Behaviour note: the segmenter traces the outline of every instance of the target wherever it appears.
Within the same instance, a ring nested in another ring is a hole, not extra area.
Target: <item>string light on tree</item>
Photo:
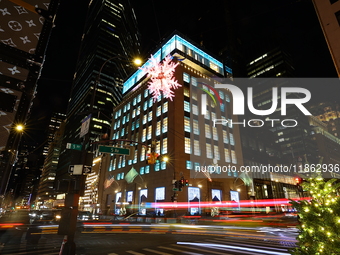
[[[339,188],[340,184],[334,179],[326,181],[319,175],[315,175],[305,181],[302,185],[304,190],[309,192],[312,196],[310,200],[292,201],[293,206],[298,210],[300,225],[298,225],[299,231],[297,247],[292,250],[291,254],[296,255],[331,255],[340,254],[340,230],[339,226],[340,218],[340,203],[336,192]]]
[[[173,90],[181,86],[177,81],[174,76],[175,69],[179,63],[172,62],[172,58],[170,55],[166,56],[162,62],[158,62],[152,54],[149,60],[150,60],[150,66],[140,68],[147,73],[150,79],[148,84],[148,88],[150,91],[155,102],[162,93],[165,98],[169,98],[171,101],[175,95]]]

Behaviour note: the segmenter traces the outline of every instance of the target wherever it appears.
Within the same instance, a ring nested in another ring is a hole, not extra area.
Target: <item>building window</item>
[[[140,111],[141,107],[139,105],[137,108],[137,113],[136,111],[137,116],[140,115]]]
[[[162,131],[163,134],[167,132],[168,130],[168,118],[164,118],[163,120]]]
[[[145,172],[144,167],[141,167],[140,170],[140,175],[143,175]]]
[[[153,98],[150,98],[149,101],[148,107],[151,108],[153,104]]]
[[[161,106],[158,106],[157,108],[156,115],[157,117],[161,115]]]
[[[224,149],[225,159],[226,162],[231,162],[230,156],[229,149]]]
[[[212,150],[211,145],[211,144],[206,143],[206,154],[207,158],[211,158],[209,159],[213,158]]]
[[[183,81],[189,83],[190,83],[190,75],[186,73],[183,73]]]
[[[187,132],[191,132],[190,125],[190,118],[186,117],[184,117],[184,130]]]
[[[147,120],[147,115],[144,115],[143,118],[143,125],[146,124]]]
[[[146,111],[148,107],[148,101],[145,101],[143,105],[143,110]]]
[[[194,140],[194,155],[199,156],[201,156],[200,145],[199,141],[198,140]]]
[[[158,121],[156,127],[156,136],[159,136],[160,135],[161,125],[161,121]]]
[[[143,147],[141,148],[140,161],[144,161],[145,160],[145,156],[146,152],[145,147]]]
[[[199,129],[198,120],[193,120],[193,130],[195,135],[199,135],[200,134]]]
[[[233,145],[235,145],[234,140],[233,134],[231,133],[229,133],[230,140],[230,144]]]
[[[197,86],[197,79],[195,77],[191,77],[191,83],[193,86]]]
[[[141,102],[141,94],[139,94],[137,98],[137,103]]]
[[[223,139],[225,144],[229,144],[229,141],[227,131],[223,130]]]
[[[152,111],[150,111],[148,115],[148,121],[151,121],[152,119]]]
[[[148,127],[147,140],[150,140],[152,137],[152,127],[151,125]]]
[[[217,147],[215,144],[214,149],[214,159],[220,160],[220,157],[218,145]]]
[[[190,112],[190,103],[186,101],[184,101],[184,111],[186,112]]]
[[[161,170],[160,169],[160,162],[158,161],[155,165],[155,166],[154,170],[157,171]]]
[[[145,168],[145,174],[148,174],[150,171],[150,166],[148,164]]]
[[[146,128],[144,128],[143,131],[141,141],[144,142],[146,141]]]
[[[132,105],[135,106],[137,102],[137,98],[135,97],[133,100],[133,101]]]
[[[191,154],[191,145],[190,138],[185,137],[185,153],[190,154]]]
[[[192,169],[192,165],[191,161],[186,161],[186,169],[192,170],[190,169]]]
[[[148,95],[148,91],[147,88],[144,92],[144,97],[145,99]]]
[[[211,139],[211,134],[210,125],[206,124],[205,125],[205,134],[206,138]]]
[[[213,139],[216,141],[218,141],[218,137],[217,128],[216,127],[212,127],[213,131]]]
[[[162,161],[161,164],[161,170],[166,170],[166,162]]]
[[[166,154],[168,150],[167,149],[167,138],[165,138],[163,139],[162,150],[162,154]]]
[[[235,151],[233,150],[231,150],[232,163],[237,164],[237,160]]]
[[[186,87],[184,87],[184,96],[190,97],[190,92],[188,88]]]
[[[199,114],[198,107],[198,106],[193,104],[192,106],[192,110],[194,115],[198,115]]]
[[[168,111],[168,102],[165,102],[163,105],[163,113],[169,112]]]

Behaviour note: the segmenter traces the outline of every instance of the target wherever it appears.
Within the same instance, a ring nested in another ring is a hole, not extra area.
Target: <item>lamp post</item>
[[[66,195],[65,200],[65,208],[63,209],[62,216],[58,230],[58,234],[65,235],[60,252],[60,254],[75,255],[76,249],[76,245],[74,241],[78,212],[78,206],[80,198],[83,194],[85,188],[85,184],[86,176],[82,172],[77,175],[73,175],[75,179],[74,185],[69,185],[69,189]],[[80,159],[79,161],[82,167],[86,166],[91,161],[92,166],[92,154],[88,152],[89,148],[90,137],[91,133],[89,129],[84,132],[84,136],[82,149]],[[91,114],[94,112],[94,108],[96,96],[96,92],[100,81],[100,77],[103,69],[108,62],[112,60],[122,58],[119,54],[106,60],[101,66],[97,77],[94,83],[89,109],[87,113]],[[88,125],[90,128],[91,122],[91,118],[90,117]],[[133,62],[137,63],[137,59]],[[140,59],[138,63],[141,63]]]

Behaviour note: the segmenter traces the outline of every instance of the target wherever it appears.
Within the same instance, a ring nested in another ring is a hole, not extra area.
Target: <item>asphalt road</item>
[[[101,227],[94,228],[93,231],[84,231],[76,236],[77,255],[83,254],[96,255],[123,255],[127,254],[142,255],[149,255],[156,254],[167,255],[172,254],[176,255],[181,254],[201,255],[222,254],[258,254],[289,255],[288,249],[294,246],[294,240],[297,232],[293,229],[285,229],[265,227],[253,228],[239,228],[235,227],[221,228],[214,228],[198,226],[191,226],[178,225],[174,226],[155,227],[150,229],[146,226],[127,228],[117,228],[109,230]],[[63,237],[50,230],[31,235],[37,237],[37,244],[27,243],[26,237],[26,233],[22,233],[21,237],[16,236],[16,243],[10,243],[2,248],[1,254],[27,254],[34,255],[45,254],[58,255],[60,249]]]

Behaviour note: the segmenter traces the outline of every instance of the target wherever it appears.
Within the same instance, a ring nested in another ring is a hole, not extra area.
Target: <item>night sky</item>
[[[231,42],[235,42],[244,59],[252,59],[264,53],[264,49],[278,43],[282,44],[292,54],[297,77],[337,77],[319,22],[311,0],[227,0],[216,0],[203,3],[196,1],[188,0],[184,1],[174,0],[170,2],[151,0],[142,1],[138,0],[129,0],[135,11],[142,39],[142,56],[145,61],[163,39],[176,30],[186,35],[195,42],[203,44],[204,49],[216,55]],[[79,42],[72,39],[80,38],[82,32],[81,21],[85,14],[82,10],[86,8],[86,1],[78,0],[71,3],[61,3],[59,16],[57,16],[56,25],[49,44],[46,60],[38,88],[38,94],[33,106],[31,117],[27,124],[32,127],[31,140],[39,143],[38,138],[34,138],[33,132],[43,132],[45,128],[44,124],[52,111],[66,112],[68,99],[78,52]]]

